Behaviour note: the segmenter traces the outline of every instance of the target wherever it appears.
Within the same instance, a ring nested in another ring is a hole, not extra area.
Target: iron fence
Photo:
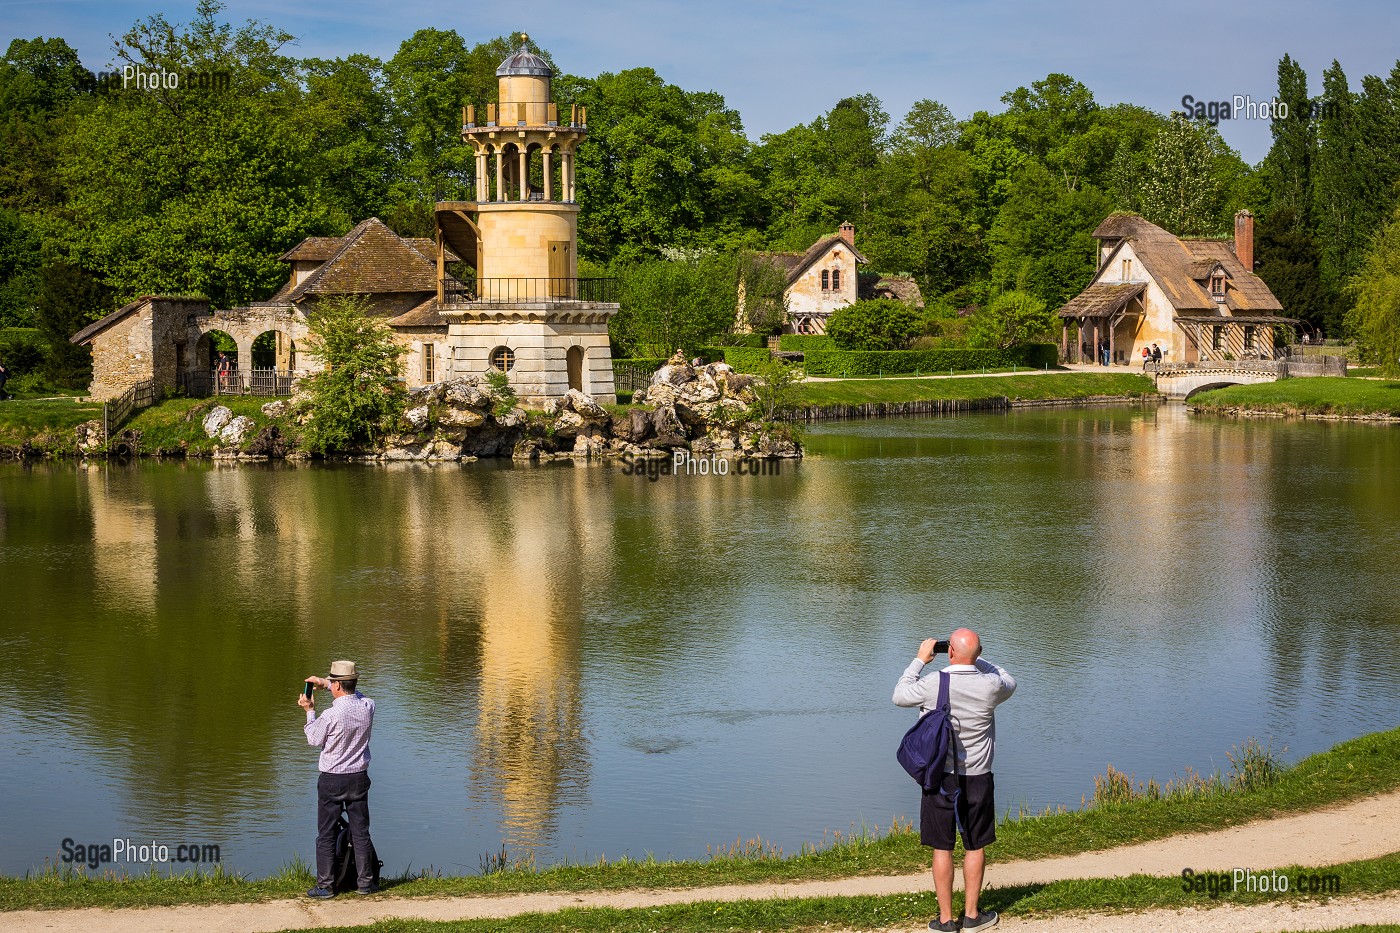
[[[295,375],[289,371],[270,369],[257,369],[247,370],[232,369],[221,372],[217,370],[185,372],[181,377],[181,387],[187,396],[202,397],[225,395],[277,396],[291,396],[295,386]]]
[[[445,296],[447,304],[550,302],[562,301],[600,303],[616,303],[618,291],[615,278],[483,278],[470,283],[450,282],[445,285]]]

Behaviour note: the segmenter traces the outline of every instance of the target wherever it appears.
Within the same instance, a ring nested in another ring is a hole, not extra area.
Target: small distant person
[[[341,660],[331,663],[329,677],[308,676],[305,682],[329,691],[333,699],[331,707],[318,718],[315,713],[313,700],[300,693],[298,703],[306,712],[305,734],[309,745],[320,748],[318,789],[318,831],[316,843],[316,885],[306,893],[312,898],[327,899],[334,897],[333,876],[336,826],[342,810],[346,813],[355,855],[359,894],[368,895],[378,891],[374,876],[368,795],[371,784],[367,771],[370,759],[369,746],[376,703],[357,690],[358,674],[354,661]]]
[[[1304,333],[1302,337],[1302,342],[1304,346],[1309,345],[1310,341],[1310,334]]]
[[[1100,354],[1102,365],[1106,366],[1110,366],[1110,345],[1109,340],[1105,339],[1100,342]]]
[[[949,707],[954,736],[941,789],[923,793],[920,811],[921,844],[933,848],[932,873],[939,906],[939,919],[928,924],[931,930],[946,931],[987,929],[999,922],[997,911],[981,911],[978,903],[984,875],[986,846],[995,841],[996,813],[992,767],[995,748],[994,708],[1012,696],[1017,684],[1007,671],[981,658],[981,643],[978,634],[962,627],[948,637]],[[930,637],[921,644],[916,656],[896,683],[892,701],[898,706],[932,708],[938,701],[939,675],[920,676],[932,661],[939,643]],[[953,851],[959,831],[964,847],[965,912],[959,920],[952,917],[954,868]]]
[[[0,360],[0,401],[5,400],[9,400],[12,398],[6,391],[6,386],[9,378],[8,371]]]
[[[221,392],[227,391],[231,386],[231,375],[232,365],[226,354],[221,351],[218,355],[216,367],[219,388]]]
[[[1163,359],[1163,352],[1157,342],[1154,342],[1151,348],[1152,363],[1160,364]]]
[[[1152,360],[1152,350],[1148,347],[1144,346],[1142,350],[1143,366],[1143,370],[1146,371],[1148,365]]]

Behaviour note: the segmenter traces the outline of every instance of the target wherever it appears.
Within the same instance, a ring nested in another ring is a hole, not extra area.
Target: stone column
[[[476,184],[477,202],[486,201],[489,186],[487,177],[488,167],[488,159],[484,151],[478,151],[476,157],[477,173]]]
[[[553,201],[553,186],[551,156],[551,150],[547,147],[542,149],[543,182],[544,186],[544,199],[547,201]]]
[[[528,149],[524,146],[520,146],[519,151],[518,162],[520,178],[519,179],[519,200],[523,202],[528,201],[529,197]]]
[[[503,168],[503,152],[499,149],[494,153],[496,164],[495,170],[496,184],[496,190],[495,201],[506,201]]]

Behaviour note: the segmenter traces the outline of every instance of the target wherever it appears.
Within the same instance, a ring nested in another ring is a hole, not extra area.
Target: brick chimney
[[[855,244],[855,227],[848,221],[842,223],[838,229],[838,236],[847,242],[853,249]]]
[[[1234,239],[1235,253],[1246,270],[1253,273],[1254,269],[1254,217],[1247,209],[1243,209],[1235,214]]]

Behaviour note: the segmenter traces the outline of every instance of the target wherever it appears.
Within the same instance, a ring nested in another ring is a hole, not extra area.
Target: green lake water
[[[704,855],[709,846],[760,836],[792,851],[827,834],[916,814],[917,792],[892,755],[913,714],[890,706],[891,687],[922,638],[970,624],[1021,686],[998,714],[997,787],[1000,807],[1076,805],[1109,763],[1142,779],[1223,766],[1230,747],[1253,735],[1293,758],[1400,721],[1400,626],[1396,625],[1400,430],[1364,425],[1205,420],[1168,408],[1047,411],[827,424],[809,430],[807,459],[766,475],[634,476],[621,464],[407,466],[169,463],[0,465],[0,785],[0,872],[21,873],[59,855],[62,842],[218,843],[225,867],[258,875],[313,853],[316,753],[305,744],[295,700],[302,679],[340,656],[355,659],[378,706],[371,768],[373,835],[390,873],[408,867],[476,873],[486,852],[535,853],[539,859]]]

